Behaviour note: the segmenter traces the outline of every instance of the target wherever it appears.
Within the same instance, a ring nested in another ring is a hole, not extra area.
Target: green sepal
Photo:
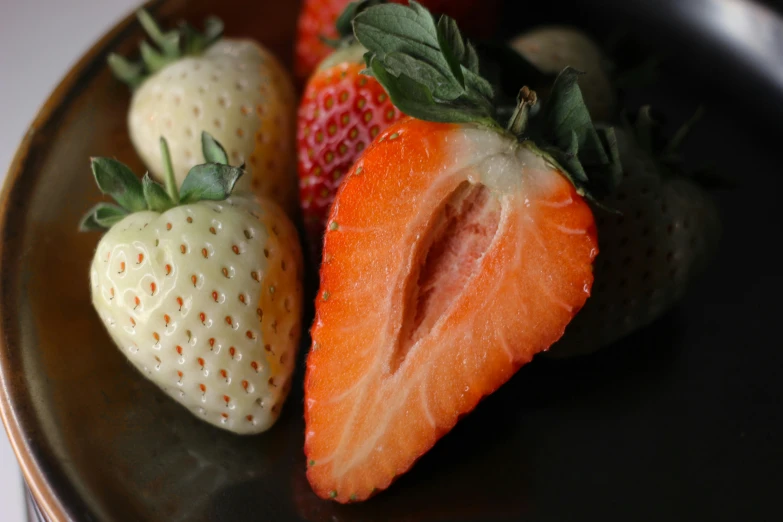
[[[374,76],[387,91],[397,107],[405,113],[419,119],[438,122],[474,122],[499,127],[494,120],[493,90],[490,84],[478,75],[478,57],[474,48],[463,40],[454,21],[444,16],[436,24],[431,14],[417,2],[411,1],[409,5],[385,4],[370,7],[358,14],[353,21],[355,38],[369,51],[364,57],[368,67],[365,73]]]
[[[110,228],[128,215],[128,212],[118,206],[108,203],[102,202],[97,204],[88,211],[79,224],[79,231],[85,231],[104,230]]]
[[[179,56],[179,45],[180,35],[175,31],[163,32],[160,27],[151,15],[146,10],[142,9],[137,12],[137,18],[147,34],[154,43],[160,48],[164,55],[171,58],[175,58]]]
[[[454,77],[460,85],[465,86],[465,79],[462,70],[462,61],[466,53],[466,47],[455,21],[448,17],[441,17],[437,25],[437,37],[440,48],[448,66]]]
[[[127,60],[123,57],[115,53],[111,53],[107,58],[107,62],[114,76],[126,84],[133,90],[137,87],[145,80],[145,66],[141,63],[134,63]]]
[[[540,149],[548,153],[567,173],[576,186],[599,198],[615,188],[622,174],[622,169],[617,148],[616,138],[611,130],[599,130],[594,126],[578,85],[578,79],[582,73],[570,67],[566,67],[557,77],[546,100],[538,113],[531,120],[525,137],[534,140]]]
[[[203,155],[208,163],[213,163],[227,165],[229,164],[228,157],[224,149],[210,134],[203,130],[201,137]]]
[[[146,205],[141,182],[131,170],[124,164],[112,158],[95,157],[91,159],[91,168],[97,184],[102,193],[110,196],[122,207],[130,212],[134,212],[146,209]]]
[[[405,74],[394,78],[377,60],[373,59],[370,65],[371,74],[383,85],[394,105],[402,112],[422,120],[444,123],[461,123],[480,122],[490,126],[495,123],[491,116],[481,111],[474,111],[470,106],[462,106],[452,103],[438,103],[425,85],[417,82]]]
[[[655,119],[650,106],[642,106],[638,111],[635,119],[632,123],[626,114],[621,115],[623,126],[627,134],[633,138],[637,146],[652,158],[656,165],[658,172],[665,178],[687,178],[705,188],[710,189],[718,189],[733,188],[737,185],[736,181],[728,178],[715,170],[714,166],[701,167],[695,170],[689,170],[685,168],[680,149],[693,129],[703,116],[705,112],[704,106],[698,106],[693,115],[680,126],[670,138],[665,136],[660,122]]]
[[[146,173],[142,179],[143,192],[147,207],[150,210],[158,212],[163,212],[173,207],[174,204],[164,188],[150,177],[149,173]]]
[[[218,18],[214,17],[210,17],[205,20],[205,26],[203,34],[199,32],[187,22],[182,22],[179,27],[183,44],[183,51],[185,55],[190,56],[200,55],[222,37],[224,29],[224,23]]]
[[[205,20],[205,26],[203,34],[204,40],[203,39],[204,50],[218,41],[223,35],[225,27],[223,22],[219,17],[211,16]]]
[[[480,65],[479,56],[474,45],[468,41],[466,45],[466,50],[463,62],[466,68],[470,71],[476,74],[480,74]]]
[[[340,38],[353,38],[353,20],[357,15],[366,9],[375,5],[386,3],[386,0],[363,0],[359,1],[354,1],[349,3],[340,15],[336,21],[335,27]]]
[[[361,0],[348,3],[335,22],[335,29],[337,34],[337,38],[328,38],[323,35],[319,35],[320,41],[332,49],[340,49],[352,45],[355,41],[352,24],[355,17],[364,10],[372,6],[384,3],[388,0]]]
[[[176,58],[167,57],[155,50],[150,44],[143,40],[140,45],[140,51],[146,71],[153,74],[164,68],[164,67],[173,62]]]
[[[186,204],[202,200],[210,200],[217,201],[226,199],[231,193],[237,180],[245,173],[242,168],[229,166],[224,164],[208,163],[194,166],[189,172],[180,188],[180,204]]]
[[[117,78],[125,83],[132,89],[137,88],[146,78],[172,63],[185,56],[198,56],[222,37],[224,23],[215,17],[208,18],[205,22],[205,28],[202,34],[187,23],[180,23],[177,29],[164,32],[148,12],[142,9],[137,12],[137,18],[152,42],[143,41],[140,46],[141,61],[132,62],[113,53],[107,59],[109,67]]]
[[[91,158],[91,168],[97,184],[102,192],[113,197],[120,206],[103,202],[92,208],[80,222],[79,229],[83,231],[108,229],[130,213],[147,210],[162,213],[176,206],[195,203],[204,200],[220,201],[229,197],[237,181],[244,173],[244,166],[234,167],[228,165],[225,150],[212,136],[205,132],[202,135],[203,153],[208,162],[192,168],[183,182],[181,188],[177,189],[173,172],[171,168],[167,142],[163,137],[160,141],[161,151],[166,166],[166,188],[152,179],[148,172],[140,181],[127,166],[111,158]]]
[[[608,155],[609,165],[604,175],[591,180],[594,184],[603,183],[603,185],[600,189],[602,193],[609,193],[615,190],[619,185],[622,179],[623,171],[617,137],[614,127],[606,125],[596,125],[595,128],[604,149]]]

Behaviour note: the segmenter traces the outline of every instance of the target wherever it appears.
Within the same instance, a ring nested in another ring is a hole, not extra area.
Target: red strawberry
[[[589,296],[597,247],[593,215],[584,199],[585,167],[613,173],[617,170],[581,99],[574,70],[565,70],[558,78],[545,105],[532,116],[528,113],[536,95],[525,90],[507,131],[495,121],[491,86],[477,74],[478,62],[472,46],[463,41],[453,21],[444,17],[436,26],[429,12],[413,2],[410,7],[383,5],[369,8],[353,20],[357,38],[371,53],[370,69],[401,110],[411,115],[381,133],[345,178],[330,212],[305,383],[306,452],[309,482],[319,496],[346,502],[366,499],[403,473],[484,396],[493,392],[534,356],[554,343]],[[428,74],[415,65],[427,60]],[[596,163],[583,166],[581,158],[591,158]]]
[[[382,86],[374,78],[360,74],[364,67],[361,58],[364,48],[358,45],[334,52],[311,78],[305,90],[298,113],[297,132],[297,144],[300,204],[310,246],[315,258],[320,254],[323,233],[329,208],[343,176],[353,165],[362,152],[378,134],[400,118],[402,114],[392,103]]]
[[[323,59],[331,53],[331,48],[322,41],[322,37],[332,39],[339,37],[334,23],[352,0],[305,0],[298,21],[298,32],[295,51],[296,55],[295,73],[302,80],[306,79]],[[488,37],[493,34],[501,4],[500,0],[422,0],[421,3],[435,12],[446,14],[456,19],[464,28],[467,33],[476,37]],[[390,0],[397,3],[408,3],[404,0]]]

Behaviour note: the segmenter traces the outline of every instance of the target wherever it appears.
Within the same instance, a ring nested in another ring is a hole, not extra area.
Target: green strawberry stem
[[[160,143],[161,151],[166,167],[166,188],[154,181],[147,172],[141,181],[126,165],[114,159],[101,157],[91,158],[91,167],[96,182],[102,193],[111,196],[117,204],[113,204],[102,202],[90,209],[80,222],[79,227],[81,231],[103,230],[111,227],[132,213],[147,210],[158,212],[164,212],[179,205],[190,204],[205,200],[222,201],[230,196],[238,179],[244,174],[244,167],[233,167],[229,165],[225,151],[213,137],[204,132],[202,136],[203,153],[208,162],[191,168],[178,191],[174,177],[167,142],[162,137]]]
[[[403,113],[422,120],[445,123],[474,123],[505,133],[509,133],[544,157],[563,172],[581,193],[594,200],[617,187],[622,171],[614,132],[611,127],[595,128],[578,87],[579,72],[568,66],[556,77],[544,102],[538,104],[534,91],[522,89],[517,106],[506,126],[501,123],[493,87],[480,73],[479,58],[474,46],[463,38],[454,20],[442,15],[437,22],[426,8],[411,0],[409,5],[383,4],[367,7],[353,18],[354,37],[367,49],[365,60],[367,67],[364,73],[375,77],[386,90],[392,101]]]
[[[508,123],[507,130],[512,134],[516,136],[522,135],[526,129],[530,113],[531,108],[535,106],[537,102],[537,95],[527,87],[523,87],[519,92],[517,105]]]
[[[166,192],[171,200],[176,205],[179,201],[179,193],[172,163],[170,153],[166,139],[161,136],[160,141],[160,149],[165,171],[165,182]]]
[[[223,31],[223,24],[219,19],[211,17],[206,20],[204,33],[200,33],[187,23],[180,23],[177,29],[165,32],[160,27],[151,15],[146,10],[142,9],[137,12],[137,18],[147,34],[157,48],[145,41],[141,41],[140,48],[141,60],[137,62],[132,62],[114,52],[107,57],[107,62],[114,75],[133,89],[142,84],[146,78],[185,56],[198,56],[221,38]]]

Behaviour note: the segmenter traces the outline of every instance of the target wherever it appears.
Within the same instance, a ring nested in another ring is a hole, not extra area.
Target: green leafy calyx
[[[325,44],[335,49],[338,49],[349,46],[355,42],[353,31],[353,20],[359,13],[372,6],[386,3],[387,0],[361,0],[349,2],[335,22],[335,29],[338,36],[335,40],[322,36],[321,39]]]
[[[687,120],[670,136],[666,135],[660,123],[654,116],[650,106],[642,106],[632,121],[625,113],[622,118],[625,132],[634,139],[636,145],[655,162],[658,172],[665,178],[687,178],[706,188],[731,188],[735,186],[734,182],[716,172],[713,167],[706,167],[695,170],[689,170],[685,166],[681,151],[682,146],[693,129],[704,115],[705,110],[703,106],[699,106],[691,117]]]
[[[502,125],[492,85],[481,76],[478,53],[470,42],[464,40],[454,20],[442,15],[437,22],[426,8],[411,0],[409,5],[387,4],[368,7],[353,18],[354,36],[368,51],[365,55],[366,73],[375,77],[387,91],[393,103],[405,114],[422,120],[445,123],[475,123],[511,134],[565,173],[581,193],[589,197],[611,191],[617,184],[621,171],[614,132],[611,128],[595,128],[578,87],[579,72],[572,68],[566,68],[555,78],[543,102],[528,88],[521,89],[517,105],[507,125]],[[539,74],[531,82],[540,82]]]
[[[500,128],[495,120],[494,95],[492,86],[480,76],[478,55],[472,44],[463,40],[454,20],[443,15],[437,24],[429,11],[412,0],[409,5],[386,4],[369,7],[355,17],[353,24],[355,37],[368,51],[365,57],[367,73],[375,77],[387,91],[394,104],[404,113],[423,120],[439,122],[475,122]]]
[[[176,29],[164,32],[153,18],[147,11],[142,9],[136,13],[139,21],[152,43],[143,40],[140,46],[141,61],[132,62],[115,53],[110,54],[107,60],[109,65],[116,77],[134,89],[140,85],[149,76],[185,56],[197,56],[201,54],[221,37],[223,32],[223,24],[219,19],[212,17],[206,20],[203,34],[184,21]]]
[[[529,121],[521,136],[523,140],[531,142],[568,176],[580,193],[592,199],[601,198],[615,189],[621,180],[622,170],[616,136],[613,128],[609,126],[596,127],[592,121],[578,85],[578,79],[582,73],[567,66],[556,78],[546,99],[534,108],[536,112],[529,117]]]
[[[222,201],[230,196],[237,181],[244,174],[244,167],[229,166],[225,149],[205,131],[202,135],[202,147],[206,163],[194,166],[189,172],[179,189],[177,188],[166,141],[161,137],[161,152],[163,156],[166,174],[166,188],[153,180],[148,173],[140,180],[127,166],[112,158],[98,157],[91,159],[91,168],[97,184],[102,193],[111,196],[117,204],[99,203],[88,212],[80,223],[80,230],[85,231],[108,229],[132,213],[146,210],[158,212],[164,212],[176,206],[195,203],[203,200]]]

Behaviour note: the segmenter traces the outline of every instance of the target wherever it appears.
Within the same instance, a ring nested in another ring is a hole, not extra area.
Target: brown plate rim
[[[17,293],[16,271],[11,267],[18,262],[17,254],[8,248],[9,241],[21,229],[22,217],[13,218],[14,209],[28,200],[34,186],[35,168],[30,168],[37,146],[34,142],[38,130],[49,126],[58,117],[57,113],[71,102],[76,91],[101,69],[97,62],[111,49],[116,47],[122,36],[134,22],[136,8],[116,23],[80,57],[54,89],[40,108],[26,132],[12,159],[0,196],[0,415],[25,480],[37,504],[47,520],[60,521],[69,519],[68,509],[63,504],[28,447],[22,420],[17,416],[15,405],[30,398],[27,387],[18,380],[12,381],[8,378],[21,370],[19,358],[11,359],[11,352],[15,347],[8,344],[9,332],[19,328],[13,325],[16,315],[9,302]],[[155,13],[165,0],[149,0],[140,6]]]

